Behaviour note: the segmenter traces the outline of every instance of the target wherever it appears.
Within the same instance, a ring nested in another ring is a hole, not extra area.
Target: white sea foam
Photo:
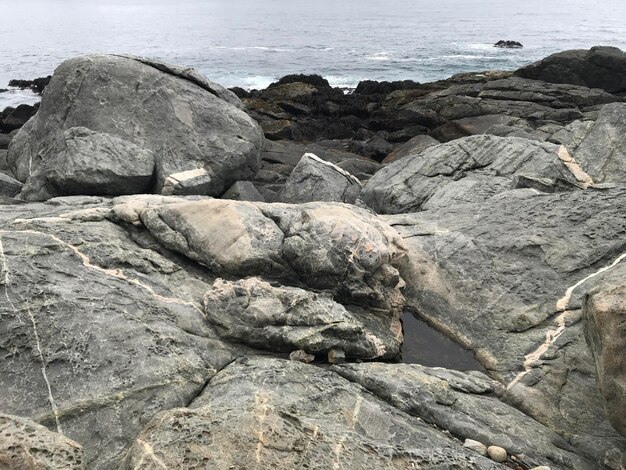
[[[369,55],[367,55],[366,58],[367,60],[380,61],[389,61],[391,58],[388,52],[384,51],[376,53]]]
[[[40,101],[41,101],[41,96],[36,94],[29,90],[23,90],[10,88],[8,91],[0,93],[0,111],[9,106],[15,107],[21,104],[27,104],[32,105]]]

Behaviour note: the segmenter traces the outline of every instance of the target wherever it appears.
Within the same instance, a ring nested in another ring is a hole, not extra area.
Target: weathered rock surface
[[[188,409],[173,410],[156,416],[139,436],[129,455],[126,467],[139,470],[159,466],[191,469],[212,467],[227,468],[343,468],[360,469],[383,468],[413,468],[434,469],[438,468],[497,469],[498,465],[453,441],[449,437],[368,394],[360,387],[331,372],[294,362],[265,358],[250,358],[236,361],[220,372]]]
[[[99,469],[119,468],[119,463],[130,442],[154,413],[185,405],[195,397],[211,377],[234,357],[231,348],[221,341],[204,318],[202,296],[210,286],[210,281],[150,249],[142,248],[133,241],[133,234],[103,218],[112,212],[99,198],[72,198],[47,204],[0,205],[0,246],[2,274],[0,350],[4,359],[0,363],[0,406],[4,412],[29,417],[79,442],[85,449],[85,467]]]
[[[584,300],[583,309],[585,324],[585,335],[595,361],[599,389],[604,399],[606,411],[609,419],[617,431],[626,437],[626,365],[623,360],[626,347],[626,332],[624,328],[626,317],[626,283],[624,282],[626,271],[623,265],[614,269],[609,278],[589,293]]]
[[[588,50],[571,50],[557,53],[516,71],[517,76],[554,83],[566,83],[585,86],[592,88],[600,88],[611,93],[626,92],[626,53],[615,47],[597,46]]]
[[[67,61],[59,66],[45,93],[38,113],[18,134],[10,144],[9,161],[16,176],[22,182],[33,175],[46,179],[66,152],[56,152],[54,147],[68,129],[84,127],[98,134],[108,134],[154,154],[154,192],[161,192],[169,176],[192,170],[204,169],[210,181],[197,190],[210,195],[219,195],[237,180],[251,178],[258,170],[262,137],[259,127],[249,116],[235,106],[238,102],[236,96],[218,85],[212,84],[195,72],[154,61],[109,55],[92,55]],[[95,160],[92,172],[106,174],[108,163]],[[114,173],[109,176],[109,185],[121,184]],[[87,194],[103,194],[89,187],[81,191]],[[70,190],[61,194],[76,194]]]
[[[9,470],[18,469],[34,469],[85,470],[83,450],[80,445],[59,433],[55,433],[29,419],[4,414],[0,412],[0,468]]]
[[[334,301],[331,295],[315,293],[292,287],[275,287],[258,278],[248,278],[234,283],[218,279],[204,297],[205,311],[210,322],[215,325],[221,337],[227,340],[243,343],[256,348],[282,352],[302,350],[307,353],[324,354],[333,349],[343,350],[348,358],[374,359],[379,358],[393,358],[398,356],[402,339],[402,327],[394,312],[386,315],[352,307],[347,308]]]
[[[303,203],[315,201],[339,202],[354,203],[361,191],[361,183],[357,178],[332,163],[325,161],[313,154],[307,152],[293,170],[277,196],[277,202],[294,203]]]
[[[13,197],[19,194],[22,189],[23,184],[9,176],[4,173],[0,173],[0,196]],[[2,152],[0,151],[0,157]]]
[[[626,192],[622,187],[611,190],[590,190],[551,194],[542,194],[530,189],[505,192],[481,203],[459,205],[433,211],[383,217],[403,236],[409,252],[408,263],[400,270],[407,284],[407,304],[415,309],[422,318],[475,352],[490,374],[506,386],[505,400],[562,436],[584,457],[608,468],[619,469],[626,446],[626,441],[613,430],[606,417],[596,383],[595,368],[591,354],[584,341],[581,318],[582,295],[611,272],[624,250]]]
[[[248,201],[265,202],[263,195],[261,194],[252,182],[248,181],[238,181],[229,188],[227,192],[222,195],[222,199],[230,199],[244,201]]]
[[[429,135],[418,135],[397,148],[386,157],[382,162],[384,165],[406,157],[419,154],[428,148],[441,143]]]
[[[511,137],[499,137],[488,135],[479,135],[465,138],[428,148],[417,157],[404,159],[391,164],[380,170],[368,181],[360,196],[364,203],[376,211],[383,213],[395,213],[416,211],[421,209],[448,206],[453,203],[481,202],[496,194],[513,188],[513,178],[520,174],[552,180],[554,185],[561,181],[574,187],[580,183],[569,168],[560,159],[558,145]]]
[[[438,368],[430,368],[415,364],[364,363],[333,366],[332,370],[344,377],[363,386],[376,396],[391,404],[398,409],[447,431],[463,442],[468,438],[476,439],[488,446],[500,446],[512,454],[524,454],[524,464],[533,466],[549,462],[554,468],[571,469],[591,468],[592,464],[576,455],[564,439],[551,430],[519,411],[501,402],[498,398],[502,391],[502,386],[479,372],[466,373]]]
[[[296,205],[252,203],[223,200],[206,200],[151,208],[141,212],[141,220],[152,234],[165,246],[205,265],[219,275],[238,276],[257,275],[277,279],[296,285],[332,291],[336,299],[344,303],[360,305],[370,308],[396,311],[404,306],[400,288],[403,284],[396,267],[403,255],[403,247],[396,232],[363,210],[339,204],[313,203]]]

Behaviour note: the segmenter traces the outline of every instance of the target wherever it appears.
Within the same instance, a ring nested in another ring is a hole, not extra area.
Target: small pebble
[[[501,447],[497,446],[489,446],[487,449],[487,453],[491,459],[497,462],[504,462],[506,461],[508,456],[506,450]]]
[[[328,362],[332,364],[340,364],[345,362],[345,352],[342,350],[337,350],[333,349],[328,352]]]
[[[307,353],[303,350],[297,350],[290,353],[289,358],[292,361],[294,361],[306,363],[310,363],[314,361],[315,357],[315,356]]]
[[[487,446],[478,441],[470,439],[465,439],[463,446],[463,447],[468,448],[480,454],[481,455],[486,456],[487,454]]]

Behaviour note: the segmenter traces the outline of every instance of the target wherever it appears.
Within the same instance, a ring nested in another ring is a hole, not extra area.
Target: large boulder
[[[408,250],[407,263],[400,268],[407,285],[405,292],[408,305],[430,324],[473,351],[492,376],[504,385],[508,402],[562,436],[582,455],[609,468],[618,469],[626,448],[626,441],[613,430],[606,416],[596,384],[596,370],[591,353],[585,342],[582,325],[582,296],[624,262],[624,213],[626,209],[626,190],[622,187],[607,190],[592,189],[550,194],[524,189],[505,192],[480,203],[454,205],[436,210],[382,217],[403,236]]]
[[[0,468],[8,470],[29,469],[85,470],[85,464],[82,446],[59,433],[53,432],[29,419],[4,414],[0,412]]]
[[[585,86],[591,88],[600,88],[612,93],[626,92],[626,53],[615,47],[596,46],[588,50],[571,50],[553,54],[537,62],[517,70],[515,74],[521,77],[555,83],[566,83]]]
[[[496,194],[513,188],[516,175],[525,175],[549,180],[548,187],[561,185],[575,187],[583,183],[578,179],[583,177],[567,166],[563,159],[572,160],[558,145],[513,137],[500,137],[489,135],[477,135],[430,147],[417,156],[396,161],[377,172],[367,183],[360,196],[363,202],[376,211],[382,213],[400,213],[447,206],[454,204],[483,201]]]
[[[624,361],[624,354],[626,350],[626,331],[624,327],[626,320],[626,285],[624,281],[626,274],[626,269],[621,265],[619,269],[615,269],[610,279],[597,287],[586,296],[583,306],[586,339],[595,360],[599,388],[604,400],[608,417],[616,430],[626,437],[626,365]]]
[[[256,357],[240,359],[220,372],[189,408],[176,409],[157,415],[137,438],[124,468],[142,470],[158,467],[191,469],[214,468],[347,468],[359,470],[378,468],[402,469],[409,468],[433,469],[450,468],[497,470],[499,465],[465,448],[445,434],[375,398],[361,387],[331,372],[316,367],[283,360]]]
[[[292,203],[303,203],[315,201],[339,202],[354,203],[361,191],[361,183],[357,178],[330,162],[325,161],[313,154],[307,153],[301,158],[275,199],[279,202]]]
[[[263,136],[259,126],[239,108],[241,104],[235,95],[192,71],[145,59],[107,55],[92,55],[66,61],[57,68],[43,98],[39,112],[14,138],[9,149],[9,162],[14,173],[20,181],[26,181],[31,177],[46,181],[58,163],[62,169],[67,165],[63,143],[72,128],[85,128],[97,135],[112,136],[128,143],[123,147],[133,146],[154,155],[153,184],[145,184],[140,188],[132,185],[118,194],[152,191],[160,194],[170,176],[201,169],[207,174],[195,190],[186,185],[181,186],[183,193],[221,194],[237,180],[252,178],[258,169]],[[101,186],[81,190],[93,194],[112,194],[100,192],[102,186],[123,185],[115,171],[110,171],[110,161],[95,159],[82,162],[101,178]],[[25,199],[44,199],[46,195],[26,192]],[[142,163],[129,155],[117,155],[114,161],[131,158],[130,163]],[[56,194],[73,194],[74,188],[59,187]]]

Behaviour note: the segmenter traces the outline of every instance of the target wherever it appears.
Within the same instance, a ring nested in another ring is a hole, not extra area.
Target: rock
[[[585,324],[585,336],[594,358],[597,374],[598,386],[603,398],[607,415],[614,428],[626,437],[626,366],[622,360],[626,344],[626,334],[623,327],[626,316],[626,284],[623,280],[626,271],[623,267],[614,269],[611,282],[605,282],[587,294],[583,306],[583,313]]]
[[[85,468],[117,469],[124,454],[141,427],[157,412],[185,405],[195,397],[213,375],[234,357],[233,350],[219,339],[204,317],[201,301],[210,284],[203,277],[183,269],[185,260],[171,261],[151,249],[140,247],[126,230],[106,220],[111,208],[100,198],[81,199],[67,198],[52,204],[32,204],[0,206],[1,231],[0,238],[4,301],[0,306],[0,349],[11,352],[11,356],[0,362],[0,385],[3,411],[33,419],[51,429],[62,430],[65,435],[85,447]]]
[[[381,162],[393,149],[393,145],[378,135],[376,135],[366,141],[361,141],[353,140],[350,144],[349,150],[354,153],[368,157]]]
[[[40,77],[33,80],[25,80],[13,79],[9,81],[9,86],[24,89],[28,88],[37,93],[42,94],[44,90],[51,80],[52,78],[50,75],[45,77]]]
[[[346,356],[345,351],[341,350],[333,349],[328,352],[328,362],[331,364],[341,364],[345,362],[346,358]]]
[[[427,148],[418,158],[407,158],[388,165],[375,174],[364,187],[360,197],[362,201],[377,212],[388,213],[410,212],[428,208],[440,207],[459,202],[479,202],[511,188],[513,178],[519,174],[555,180],[563,180],[575,185],[580,183],[572,171],[559,156],[559,149],[556,145],[512,137],[505,138],[488,135],[478,135]]]
[[[589,50],[571,50],[553,54],[535,63],[517,70],[515,74],[521,77],[553,83],[566,83],[585,86],[592,88],[600,88],[610,93],[618,93],[626,91],[626,54],[616,47],[595,46]]]
[[[502,386],[479,372],[463,372],[414,364],[372,363],[352,364],[330,367],[338,374],[362,386],[379,398],[400,410],[440,429],[447,431],[460,440],[474,439],[526,454],[526,463],[537,465],[546,462],[554,463],[558,469],[583,469],[590,468],[591,463],[575,454],[571,446],[554,432],[518,410],[500,401],[498,397],[502,392]],[[478,442],[476,451],[486,453],[486,447]]]
[[[315,87],[322,88],[330,88],[330,85],[328,81],[319,75],[313,74],[291,74],[282,77],[276,82],[269,85],[268,88],[276,87],[282,85],[293,83],[303,83],[311,85]]]
[[[499,194],[481,203],[465,204],[416,213],[382,217],[402,235],[408,250],[407,263],[401,266],[401,273],[406,283],[407,307],[415,309],[424,320],[474,352],[490,374],[507,388],[503,399],[568,440],[580,455],[593,462],[619,461],[626,450],[626,440],[615,432],[606,417],[596,383],[596,368],[583,336],[581,307],[583,295],[616,269],[615,262],[623,252],[624,212],[626,208],[626,192],[622,186],[611,189],[579,190],[553,194],[539,193],[530,189],[518,189]],[[504,444],[514,453],[518,450]]]
[[[602,109],[594,125],[577,128],[565,144],[568,148],[572,147],[571,154],[587,174],[592,175],[593,181],[599,183],[626,183],[626,103],[614,103],[605,105]],[[580,135],[585,132],[584,137]]]
[[[551,467],[547,466],[537,466],[539,467],[534,467],[529,470],[551,470]]]
[[[354,203],[361,190],[361,184],[357,178],[333,164],[323,160],[311,153],[306,153],[294,169],[277,196],[277,202],[300,203],[316,201],[341,202]]]
[[[378,162],[371,160],[353,158],[342,161],[336,164],[338,167],[357,178],[361,183],[365,182],[382,167]]]
[[[21,104],[1,120],[0,125],[0,132],[8,133],[19,128],[23,127],[25,123],[37,113],[39,107],[25,104]]]
[[[163,466],[169,468],[253,468],[259,466],[266,468],[348,468],[352,469],[391,468],[436,468],[443,465],[467,469],[496,470],[498,465],[463,447],[438,430],[431,428],[364,392],[362,388],[329,371],[296,362],[267,358],[242,358],[220,372],[188,409],[173,410],[157,415],[138,437],[124,468],[141,470],[154,467],[154,462],[146,455],[148,448]]]
[[[22,184],[18,181],[11,177],[5,174],[0,172],[0,196],[3,196],[12,198],[18,195],[22,188]],[[0,156],[2,153],[0,150]]]
[[[42,468],[64,470],[81,470],[85,469],[83,450],[81,446],[77,443],[59,433],[52,432],[32,420],[0,413],[0,458],[0,467],[7,470],[16,469],[37,469]]]
[[[403,248],[395,231],[371,216],[369,212],[341,204],[313,203],[298,205],[251,203],[225,200],[204,200],[144,209],[141,213],[141,220],[152,234],[165,246],[203,264],[219,275],[236,276],[261,276],[287,283],[333,292],[335,300],[346,304],[397,312],[401,311],[404,301],[400,289],[403,285],[396,268],[403,256]]]
[[[87,194],[114,195],[150,192],[155,164],[155,159],[152,152],[114,135],[95,132],[83,127],[73,127],[63,132],[57,141],[53,143],[35,157],[34,161],[21,162],[30,166],[34,162],[35,171],[27,178],[21,197],[26,200],[43,200],[63,195],[76,195]],[[15,168],[18,175],[29,169]]]
[[[501,48],[522,48],[523,46],[520,42],[511,40],[500,40],[494,44],[494,47]]]
[[[188,170],[177,173],[170,174],[165,180],[160,193],[168,196],[173,195],[179,195],[208,194],[211,190],[212,182],[212,178],[205,168],[197,168],[199,169]]]
[[[358,83],[353,93],[359,95],[372,95],[379,94],[386,95],[397,90],[404,90],[418,88],[419,83],[411,80],[395,81],[390,82],[386,81],[381,81],[365,80]]]
[[[487,446],[478,441],[467,438],[464,442],[463,447],[468,448],[478,453],[483,456],[487,456]]]
[[[501,447],[495,446],[489,446],[487,449],[487,453],[489,457],[493,460],[497,462],[504,462],[507,460],[508,456],[506,450]]]
[[[243,201],[253,201],[264,202],[265,200],[264,196],[260,193],[253,183],[249,181],[238,181],[229,188],[227,192],[222,195],[222,199],[229,199]]]
[[[200,183],[199,189],[203,194],[220,195],[236,181],[252,177],[258,169],[262,142],[262,134],[257,124],[236,106],[242,106],[236,96],[193,71],[146,59],[107,55],[91,55],[63,62],[56,71],[43,98],[39,112],[14,138],[9,149],[9,162],[17,178],[22,182],[34,174],[45,183],[56,165],[56,153],[46,152],[50,145],[64,139],[64,133],[75,127],[84,127],[95,133],[113,136],[154,155],[154,192],[160,193],[168,177],[190,170],[204,169],[210,178],[209,186]],[[92,162],[98,166],[90,170],[97,175],[111,164],[105,160]],[[124,185],[111,176],[112,183]]]
[[[306,351],[302,350],[297,350],[290,353],[289,358],[291,361],[295,361],[305,363],[310,363],[314,361],[315,360],[315,356],[307,353]]]
[[[334,301],[331,295],[314,293],[295,287],[274,287],[261,279],[251,277],[244,280],[233,282],[218,279],[204,296],[204,304],[207,318],[216,328],[222,338],[234,342],[241,343],[257,348],[280,352],[303,350],[311,354],[325,354],[330,350],[338,348],[345,352],[344,357],[368,359],[398,357],[402,341],[401,326],[394,312],[377,315],[364,309],[347,308]]]
[[[8,147],[11,141],[12,137],[10,134],[4,134],[0,133],[0,150],[4,150],[8,149]]]
[[[408,156],[416,156],[428,148],[441,143],[429,135],[417,135],[391,152],[388,156],[383,159],[382,163],[387,164],[399,160]]]

